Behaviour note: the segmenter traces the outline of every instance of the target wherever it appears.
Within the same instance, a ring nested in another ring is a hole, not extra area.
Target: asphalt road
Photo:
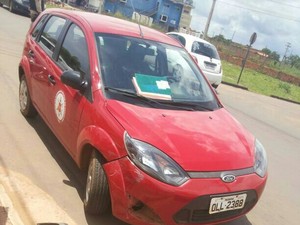
[[[19,191],[12,191],[12,197],[16,206],[22,211],[21,216],[29,224],[33,222],[66,222],[70,224],[87,225],[126,225],[111,216],[107,216],[103,218],[84,215],[82,201],[84,182],[84,177],[60,144],[39,116],[33,120],[27,120],[19,113],[18,98],[18,85],[17,70],[22,51],[25,35],[30,25],[30,19],[20,15],[12,14],[7,10],[0,7],[0,142],[0,180],[8,182],[12,187],[17,187]],[[298,225],[300,220],[300,181],[299,177],[300,167],[300,105],[286,102],[227,86],[221,85],[219,89],[219,96],[228,110],[246,127],[259,138],[267,149],[269,160],[269,179],[264,193],[259,203],[248,215],[225,225]]]

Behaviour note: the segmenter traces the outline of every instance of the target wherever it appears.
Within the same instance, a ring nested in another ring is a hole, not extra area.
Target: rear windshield
[[[220,58],[216,49],[215,46],[211,45],[211,44],[195,41],[194,40],[192,47],[192,52],[197,54],[207,56],[207,57],[216,59],[220,60]]]

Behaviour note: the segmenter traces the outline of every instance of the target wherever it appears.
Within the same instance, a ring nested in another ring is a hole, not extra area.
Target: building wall
[[[156,1],[160,3],[158,12],[157,13],[154,18],[154,20],[162,26],[168,28],[166,29],[171,30],[178,29],[180,21],[183,5],[181,4],[175,3],[169,0],[159,0],[161,1]],[[165,16],[167,17],[167,21],[165,22],[161,21],[164,17]]]
[[[152,17],[154,22],[165,28],[167,30],[171,30],[178,29],[179,27],[180,20],[183,7],[183,4],[177,3],[173,1],[169,0],[127,0],[127,2],[122,2],[119,0],[105,0],[104,5],[104,11],[114,14],[118,12],[122,13],[125,17],[131,18],[133,13],[133,7],[138,12],[144,15]]]
[[[191,22],[192,18],[191,13],[192,7],[190,6],[184,6],[183,9],[180,20],[179,28],[180,26],[180,28],[189,29]]]
[[[155,10],[156,6],[156,0],[127,0],[127,2],[122,2],[119,0],[105,0],[104,5],[105,11],[110,13],[114,14],[117,12],[119,12],[123,14],[124,16],[132,18],[131,17],[134,10],[133,9],[134,6],[135,11],[139,12],[140,13],[149,13]]]

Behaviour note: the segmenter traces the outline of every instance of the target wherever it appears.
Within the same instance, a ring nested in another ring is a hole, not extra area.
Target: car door
[[[57,65],[58,65],[51,75],[55,81],[55,84],[50,88],[49,104],[51,116],[51,125],[55,131],[56,135],[71,154],[74,155],[76,147],[76,143],[81,116],[84,106],[88,101],[86,95],[89,91],[87,90],[83,93],[68,86],[61,82],[60,78],[63,72],[72,70],[80,73],[81,79],[88,81],[87,88],[90,89],[90,85],[89,78],[90,74],[89,57],[86,39],[82,29],[77,25],[73,23],[69,27],[66,33],[60,49],[57,55]]]
[[[48,107],[49,101],[48,94],[49,88],[54,85],[51,75],[53,70],[53,63],[54,63],[52,58],[58,39],[61,34],[62,29],[66,23],[66,19],[56,16],[52,16],[46,23],[40,35],[35,39],[34,39],[39,31],[36,29],[33,32],[30,46],[28,50],[28,56],[30,64],[31,77],[32,91],[32,95],[33,101],[36,107],[40,114],[46,122],[49,122],[49,114]],[[42,17],[41,24],[40,22],[36,28],[41,26],[43,18]]]

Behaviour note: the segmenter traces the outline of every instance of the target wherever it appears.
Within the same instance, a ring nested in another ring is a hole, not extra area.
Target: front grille
[[[255,190],[251,190],[242,192],[247,194],[247,198],[243,209],[228,211],[223,212],[214,214],[209,214],[209,207],[211,198],[214,197],[222,196],[222,194],[215,196],[206,195],[208,196],[202,196],[192,201],[178,212],[175,214],[174,219],[178,224],[195,223],[199,224],[211,222],[217,222],[226,219],[230,219],[242,215],[246,213],[256,204],[257,200],[257,196]],[[234,195],[238,193],[231,193],[229,194],[227,193],[223,195]]]

